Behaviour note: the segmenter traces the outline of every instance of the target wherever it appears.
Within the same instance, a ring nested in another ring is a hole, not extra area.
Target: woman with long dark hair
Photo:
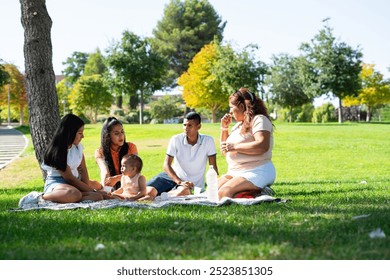
[[[96,191],[103,188],[97,181],[90,181],[83,152],[83,146],[80,141],[84,138],[84,123],[82,119],[72,114],[67,114],[62,119],[51,141],[47,147],[44,156],[44,161],[42,164],[42,168],[47,171],[47,176],[45,180],[44,193],[32,192],[21,199],[19,205],[31,203],[38,203],[41,198],[45,200],[61,203],[69,203],[78,202],[84,200],[90,200],[97,201],[103,199],[102,193]]]
[[[222,153],[226,158],[228,165],[228,170],[226,174],[220,177],[218,182],[219,190],[219,197],[233,197],[239,193],[246,192],[250,192],[261,194],[273,195],[274,191],[270,187],[274,182],[276,175],[275,168],[272,162],[273,134],[273,125],[264,102],[247,88],[242,88],[230,95],[229,102],[230,112],[224,115],[221,121],[221,134],[220,139],[221,143],[220,148]],[[237,122],[229,132],[229,126],[232,121],[232,116]]]
[[[114,117],[110,117],[104,122],[101,133],[101,146],[95,152],[95,159],[100,169],[101,179],[101,184],[104,186],[109,186],[119,189],[122,175],[120,169],[123,156],[129,154],[133,154],[138,155],[138,151],[136,145],[130,142],[126,142],[126,139],[122,123]]]

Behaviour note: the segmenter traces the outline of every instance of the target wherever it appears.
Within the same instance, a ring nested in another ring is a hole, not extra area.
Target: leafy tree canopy
[[[107,68],[104,62],[104,58],[101,53],[99,49],[97,49],[95,53],[89,54],[89,56],[84,68],[84,75],[95,75],[93,74],[103,75],[107,69]]]
[[[388,81],[384,80],[382,74],[374,70],[375,65],[371,64],[363,64],[362,71],[361,70],[362,87],[357,97],[352,97],[348,96],[343,99],[343,104],[347,106],[362,105],[362,104],[366,105],[368,109],[367,120],[368,121],[370,120],[373,109],[378,106],[390,103],[390,86]]]
[[[180,98],[173,97],[168,95],[166,95],[157,100],[150,103],[150,111],[152,118],[156,119],[161,122],[161,121],[175,117],[183,114],[182,110],[179,109],[180,104]]]
[[[66,77],[66,78],[72,85],[75,84],[78,79],[83,75],[85,66],[88,60],[89,55],[87,53],[79,52],[73,52],[71,56],[67,58],[67,59],[63,64],[65,68],[62,72]]]
[[[182,73],[188,69],[188,66],[193,57],[198,53],[205,44],[208,44],[216,38],[219,42],[222,41],[224,28],[226,24],[216,12],[212,5],[206,0],[172,0],[164,9],[164,17],[157,23],[157,27],[153,31],[154,38],[152,42],[153,48],[169,60],[169,67],[170,71],[168,75],[167,84],[173,84],[175,79],[179,77]]]
[[[354,49],[343,42],[338,42],[332,33],[332,29],[328,26],[326,26],[311,40],[311,44],[306,43],[302,44],[301,49],[306,55],[308,61],[312,62],[315,69],[314,70],[317,75],[317,84],[318,96],[330,93],[341,99],[346,96],[357,95],[361,85],[360,74],[361,70],[362,56],[360,49]]]
[[[267,82],[273,102],[283,107],[290,109],[290,121],[292,121],[292,109],[313,101],[305,92],[300,73],[300,59],[286,54],[281,54],[277,56],[273,56],[270,74],[267,78]]]
[[[113,98],[108,89],[105,85],[102,76],[95,74],[97,75],[84,76],[84,75],[80,77],[74,86],[69,96],[70,106],[74,113],[86,116],[92,123],[96,123],[97,119],[97,114],[101,112],[106,113],[109,109],[112,103]]]
[[[5,64],[3,69],[6,74],[7,78],[6,82],[10,87],[6,86],[0,87],[0,106],[8,106],[8,92],[10,95],[10,103],[12,118],[19,118],[21,124],[25,121],[27,121],[26,114],[24,114],[27,107],[27,96],[25,78],[24,76],[15,65],[11,64]]]
[[[178,84],[183,87],[183,97],[188,107],[195,108],[203,108],[212,111],[212,121],[216,121],[216,111],[228,108],[228,96],[242,86],[246,86],[257,92],[261,80],[261,75],[265,74],[266,70],[265,64],[254,59],[251,54],[246,51],[236,53],[229,45],[223,46],[216,41],[204,46],[198,54],[197,53],[189,66],[188,70],[179,77]]]
[[[205,45],[198,54],[196,54],[187,71],[181,75],[178,81],[178,84],[183,87],[183,98],[185,101],[187,106],[191,108],[206,108],[214,112],[222,106],[227,106],[227,93],[223,93],[221,82],[213,72],[213,68],[216,64],[218,59],[217,54],[217,45],[213,43]],[[214,121],[214,113],[213,115],[213,123]]]
[[[5,72],[5,68],[3,64],[0,64],[0,87],[7,83],[9,78],[9,76],[7,72],[6,70]],[[1,58],[0,60],[1,62]]]
[[[255,53],[258,49],[258,45],[249,45],[241,51],[235,50],[229,45],[223,46],[216,42],[217,45],[218,59],[213,71],[218,77],[221,82],[223,91],[231,93],[242,87],[246,87],[250,89],[254,92],[262,91],[262,89],[265,77],[268,71],[268,66],[257,58]]]
[[[313,72],[315,73],[316,85],[316,90],[319,96],[323,94],[332,94],[339,98],[339,122],[342,122],[341,101],[345,96],[357,96],[361,86],[360,74],[361,70],[361,62],[362,54],[359,48],[354,49],[343,42],[338,42],[332,33],[332,29],[326,25],[311,41],[311,43],[306,43],[302,44],[300,49],[305,53],[306,58],[313,66]]]
[[[167,63],[165,59],[151,48],[148,39],[144,39],[129,31],[125,31],[120,42],[114,42],[107,51],[108,54],[106,60],[107,64],[110,69],[110,74],[113,86],[117,92],[123,92],[128,94],[131,96],[136,96],[138,92],[142,94],[152,95],[153,92],[162,88],[161,78],[165,72]]]

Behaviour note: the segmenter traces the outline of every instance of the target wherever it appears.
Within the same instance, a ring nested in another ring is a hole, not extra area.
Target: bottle
[[[207,198],[212,202],[217,202],[219,201],[218,194],[217,177],[217,174],[215,170],[213,165],[211,165],[210,164],[209,169],[206,174],[207,192]]]

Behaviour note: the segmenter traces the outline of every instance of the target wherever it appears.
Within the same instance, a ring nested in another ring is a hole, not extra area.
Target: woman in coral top
[[[121,166],[121,161],[124,155],[131,154],[139,155],[136,145],[130,142],[126,142],[125,134],[122,123],[114,117],[110,117],[104,122],[101,133],[101,147],[95,151],[95,159],[100,169],[101,179],[101,184],[104,186],[109,186],[115,189],[119,189],[122,175],[120,170]]]

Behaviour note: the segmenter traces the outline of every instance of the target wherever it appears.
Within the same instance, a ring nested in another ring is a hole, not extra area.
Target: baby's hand
[[[184,182],[183,181],[181,185],[190,189],[192,189],[194,186],[193,182],[187,181]]]

